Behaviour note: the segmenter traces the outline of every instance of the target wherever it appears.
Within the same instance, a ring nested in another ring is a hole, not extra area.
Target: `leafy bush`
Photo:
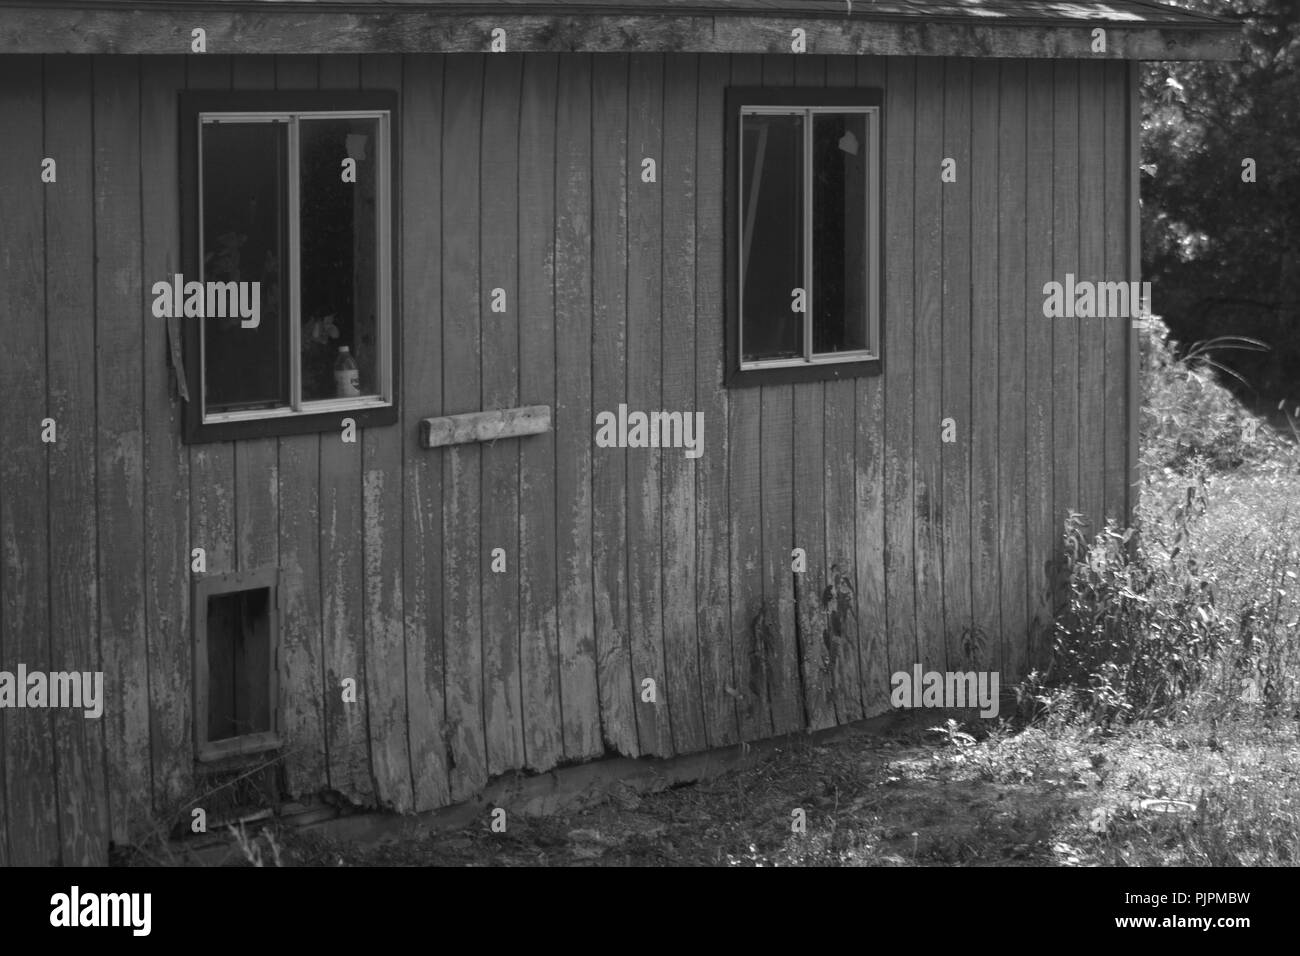
[[[1168,330],[1161,319],[1153,316],[1141,338],[1142,405],[1139,429],[1143,470],[1147,472],[1168,468],[1181,472],[1189,468],[1196,459],[1203,458],[1214,470],[1225,471],[1250,463],[1262,463],[1278,455],[1285,441],[1242,406],[1230,391],[1216,381],[1215,372],[1233,375],[1217,358],[1223,351],[1257,351],[1265,347],[1258,341],[1241,337],[1225,336],[1192,345],[1181,359],[1176,357],[1179,345],[1168,337]]]
[[[1185,500],[1177,505],[1170,520],[1177,531],[1172,549],[1162,555],[1153,554],[1133,529],[1120,530],[1111,522],[1090,543],[1082,533],[1083,517],[1072,512],[1067,520],[1064,536],[1068,601],[1056,617],[1052,667],[1047,677],[1073,689],[1075,708],[1101,724],[1120,719],[1176,716],[1193,690],[1200,686],[1228,637],[1229,628],[1215,603],[1213,589],[1192,552],[1185,550],[1194,520],[1205,510],[1204,485],[1189,485]]]
[[[1274,713],[1296,694],[1300,661],[1300,519],[1289,506],[1299,488],[1296,447],[1247,411],[1214,378],[1218,349],[1256,347],[1258,343],[1229,338],[1196,344],[1179,359],[1162,323],[1156,318],[1142,340],[1144,401],[1141,424],[1143,486],[1134,529],[1109,524],[1090,541],[1084,536],[1085,517],[1072,512],[1065,523],[1051,666],[1046,674],[1033,676],[1018,690],[1023,715],[1025,700],[1042,710],[1105,724],[1142,718],[1173,718],[1197,706],[1200,716],[1222,717],[1245,702]],[[1282,414],[1294,437],[1297,432],[1295,418]]]

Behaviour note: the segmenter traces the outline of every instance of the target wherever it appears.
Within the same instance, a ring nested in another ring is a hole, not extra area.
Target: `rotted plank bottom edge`
[[[597,804],[607,798],[615,785],[642,794],[660,791],[676,785],[704,781],[729,771],[743,769],[769,754],[799,742],[816,745],[858,736],[884,734],[898,718],[896,710],[884,714],[815,732],[799,732],[738,745],[668,758],[607,758],[577,764],[534,775],[512,772],[493,779],[481,793],[466,801],[414,815],[403,816],[384,812],[368,812],[310,824],[306,829],[340,842],[368,844],[419,839],[429,834],[460,829],[487,818],[492,808],[504,808],[508,815],[543,816]]]

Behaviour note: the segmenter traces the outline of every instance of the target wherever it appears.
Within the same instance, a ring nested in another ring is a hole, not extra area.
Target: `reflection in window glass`
[[[867,176],[867,117],[861,113],[818,113],[813,115],[813,290],[812,309],[814,354],[867,349]]]
[[[204,332],[206,409],[213,412],[289,405],[287,310],[281,274],[285,236],[286,206],[283,180],[287,134],[284,122],[243,123],[226,121],[205,123],[202,136],[203,228],[203,282],[260,282],[260,324],[255,328],[242,328],[238,310],[224,318],[209,316],[202,319]]]
[[[792,290],[803,286],[803,115],[747,114],[742,116],[741,231],[741,268],[742,358],[747,361],[801,356],[803,352],[803,314],[792,311]]]
[[[300,122],[300,239],[302,399],[308,401],[379,394],[377,297],[376,186],[378,121],[373,118],[302,118]],[[355,182],[344,181],[343,159],[355,160]]]

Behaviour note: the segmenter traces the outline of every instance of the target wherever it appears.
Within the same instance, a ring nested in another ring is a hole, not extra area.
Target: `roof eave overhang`
[[[806,53],[838,55],[897,55],[1148,60],[1236,60],[1244,57],[1240,32],[1228,26],[1135,24],[1094,20],[1066,23],[880,19],[858,16],[737,16],[700,12],[611,15],[607,12],[527,13],[504,10],[491,15],[468,15],[436,9],[342,10],[325,7],[242,10],[214,6],[197,9],[37,7],[0,6],[0,53],[155,54],[191,53],[191,30],[204,28],[207,54],[324,54],[489,52],[493,29],[504,29],[509,52],[583,52],[790,53],[794,29],[806,31]],[[1094,52],[1094,29],[1106,30],[1105,52]]]

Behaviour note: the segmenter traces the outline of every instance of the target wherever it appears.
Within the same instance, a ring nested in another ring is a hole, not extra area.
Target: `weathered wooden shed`
[[[1000,671],[1004,684],[1041,660],[1052,609],[1050,569],[1066,511],[1123,519],[1133,501],[1136,348],[1129,318],[1044,318],[1045,283],[1137,280],[1137,60],[1235,57],[1235,35],[1220,22],[1141,0],[730,0],[427,2],[0,0],[0,863],[98,862],[154,813],[171,821],[223,800],[213,789],[274,758],[276,797],[340,796],[364,805],[423,811],[473,796],[493,777],[618,755],[673,755],[853,721],[889,709],[889,675],[913,669]],[[102,672],[101,715],[90,716],[94,672]]]

